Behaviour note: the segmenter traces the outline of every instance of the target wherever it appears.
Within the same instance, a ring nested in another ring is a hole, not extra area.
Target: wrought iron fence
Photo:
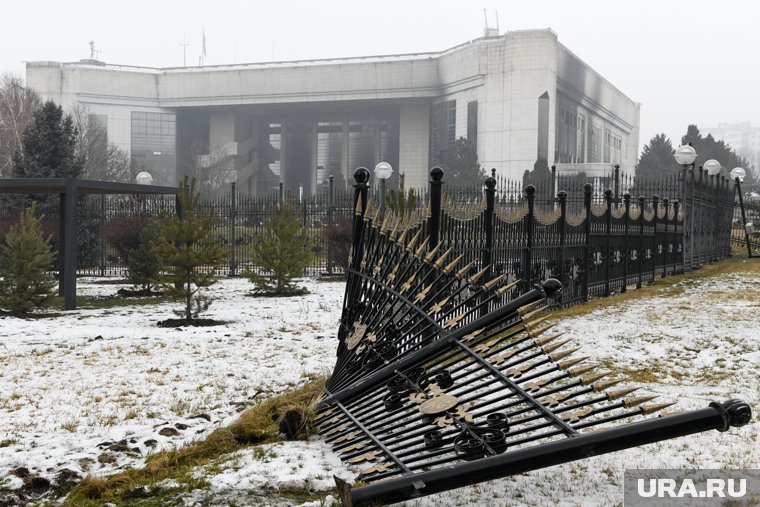
[[[442,245],[496,274],[506,274],[511,280],[522,279],[524,286],[555,275],[566,285],[562,303],[617,291],[728,256],[730,248],[732,214],[734,188],[727,180],[709,176],[697,168],[655,182],[632,178],[616,169],[610,176],[586,182],[581,178],[556,175],[523,189],[522,183],[497,177],[493,171],[484,188],[444,188],[445,178],[433,179],[427,191],[417,193],[418,207],[403,217],[404,224],[438,236]],[[226,193],[202,201],[202,210],[217,217],[212,239],[230,251],[219,272],[233,276],[257,267],[253,261],[254,239],[267,218],[278,213],[282,202],[290,199],[312,241],[314,257],[305,274],[342,273],[344,268],[328,237],[341,223],[344,228],[353,215],[353,195],[327,187],[312,197],[298,199],[279,191],[262,197],[238,193],[233,183]],[[124,251],[119,248],[120,228],[175,210],[174,196],[82,196],[78,202],[78,275],[119,276],[125,273]],[[0,236],[36,196],[6,195],[0,197]],[[49,196],[38,205],[57,250],[58,197]]]

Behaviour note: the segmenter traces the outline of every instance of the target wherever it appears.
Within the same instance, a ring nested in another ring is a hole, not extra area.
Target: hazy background
[[[491,27],[496,25],[495,9],[499,9],[499,31],[550,27],[559,35],[559,41],[641,106],[641,145],[662,131],[677,145],[690,122],[704,128],[723,122],[751,121],[760,126],[760,70],[758,25],[760,21],[760,4],[745,0],[672,2],[647,0],[634,2],[533,0],[529,3],[489,0],[478,2],[387,0],[381,2],[281,0],[277,1],[144,1],[116,2],[73,0],[5,3],[0,34],[0,73],[24,74],[23,60],[76,61],[90,56],[88,42],[94,39],[99,59],[108,63],[162,67],[183,65],[183,37],[187,43],[187,65],[197,65],[201,49],[202,26],[206,36],[206,65],[267,61],[439,51],[483,35],[485,7]]]

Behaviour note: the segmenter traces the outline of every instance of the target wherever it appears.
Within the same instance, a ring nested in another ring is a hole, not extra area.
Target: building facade
[[[74,63],[28,62],[26,68],[27,85],[67,109],[82,106],[107,125],[109,140],[130,153],[135,169],[150,171],[158,183],[173,184],[183,172],[218,182],[237,181],[239,189],[257,194],[273,190],[282,181],[290,191],[312,194],[320,189],[332,174],[338,185],[349,185],[354,168],[386,161],[394,167],[394,177],[403,171],[408,187],[426,186],[429,168],[440,161],[444,148],[461,136],[476,144],[480,164],[515,179],[538,164],[614,164],[634,168],[639,140],[639,106],[563,46],[551,30],[529,30],[484,37],[441,52],[432,53],[289,62],[159,69],[108,65],[93,60]]]

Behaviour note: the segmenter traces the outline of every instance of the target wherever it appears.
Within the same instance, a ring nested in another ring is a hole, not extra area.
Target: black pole
[[[566,208],[567,192],[561,189],[557,194],[560,206],[559,231],[559,244],[557,260],[557,276],[563,286],[567,286],[568,280],[566,279],[565,262],[566,230],[567,221]]]
[[[230,267],[229,276],[235,276],[237,264],[237,247],[236,226],[237,204],[236,183],[232,181],[231,188],[230,211],[229,209],[231,231],[230,238],[231,245],[230,258]]]
[[[66,195],[64,211],[64,241],[63,248],[64,252],[63,275],[64,310],[74,310],[76,307],[76,281],[77,259],[77,202],[78,198],[77,191],[77,181],[72,178],[67,178],[66,183]]]
[[[591,226],[592,215],[591,206],[591,196],[593,188],[589,182],[584,185],[584,207],[586,216],[585,221],[584,261],[583,268],[583,275],[582,296],[584,301],[588,301],[589,297],[589,282],[590,260],[590,248]]]
[[[328,191],[327,214],[327,221],[328,231],[332,231],[333,225],[333,215],[334,193],[334,176],[329,174],[328,181]],[[328,240],[327,243],[327,273],[331,275],[333,272],[333,251],[332,242]]]
[[[745,209],[740,184],[740,178],[735,178],[736,189],[738,193],[741,212],[742,220],[742,225],[744,229],[745,233],[745,239],[749,258],[753,257],[751,246],[751,239],[747,227],[747,223]]]
[[[441,203],[443,170],[437,166],[430,169],[430,213],[431,211],[429,236],[428,251],[432,251],[438,244],[440,232],[441,210]]]
[[[638,261],[637,266],[638,276],[636,288],[641,290],[642,286],[643,270],[644,246],[644,216],[645,196],[638,196],[639,210],[639,215],[638,219],[639,231],[639,242]]]
[[[556,190],[557,186],[556,175],[556,165],[552,165],[551,168],[551,192],[550,201],[553,202],[558,195]]]
[[[751,410],[748,404],[741,400],[732,399],[722,403],[712,402],[707,408],[664,417],[651,419],[601,431],[585,434],[524,449],[519,449],[502,454],[416,474],[411,474],[353,489],[344,481],[336,479],[342,503],[346,507],[356,507],[392,503],[437,493],[481,482],[527,472],[581,459],[711,430],[726,431],[731,427],[742,427],[751,421]]]
[[[658,195],[653,195],[652,200],[654,212],[653,222],[652,220],[653,229],[654,247],[652,253],[652,264],[651,268],[652,274],[652,282],[654,282],[656,278],[657,249],[657,225],[658,219],[659,197]]]
[[[66,226],[65,222],[66,210],[66,192],[59,194],[59,220],[58,255],[58,295],[62,297],[64,296],[64,283],[65,261],[65,248]]]
[[[483,223],[485,240],[485,245],[481,253],[481,268],[488,268],[485,279],[488,280],[492,275],[492,268],[493,230],[493,218],[495,206],[495,191],[496,181],[493,176],[489,176],[484,182],[485,186],[486,206],[483,217],[484,217]],[[480,309],[480,317],[485,316],[489,310],[488,305],[482,305]]]
[[[105,240],[102,232],[105,230],[106,216],[106,194],[101,194],[100,199],[100,227],[98,236],[99,238],[99,266],[100,276],[105,276]]]
[[[627,291],[628,279],[628,265],[630,257],[628,235],[629,235],[630,203],[631,196],[627,191],[623,196],[623,200],[625,209],[624,220],[624,245],[623,250],[624,254],[623,263],[623,281],[621,289],[621,293],[625,293]]]
[[[663,239],[664,237],[663,248],[663,269],[661,277],[662,278],[666,277],[667,273],[667,269],[669,254],[668,256],[669,224],[669,216],[670,202],[668,198],[664,198],[663,203],[665,211],[664,214],[664,225],[665,223]]]
[[[528,212],[525,218],[525,224],[524,229],[526,232],[526,241],[523,260],[524,264],[524,274],[523,283],[527,291],[533,284],[533,273],[532,264],[534,241],[535,212],[534,208],[536,187],[532,184],[525,187],[525,193],[527,200],[528,208]]]
[[[605,220],[605,274],[604,297],[608,297],[610,294],[610,272],[611,250],[611,221],[612,217],[611,212],[613,196],[612,190],[606,189],[604,193],[606,203]]]
[[[620,191],[620,167],[618,163],[614,167],[614,201],[617,207],[620,202],[620,197],[619,199]]]

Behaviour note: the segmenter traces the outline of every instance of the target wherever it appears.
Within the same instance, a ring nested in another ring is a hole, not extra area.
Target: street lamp
[[[149,172],[140,172],[136,177],[136,183],[144,185],[148,185],[152,184],[153,179]]]
[[[379,180],[380,184],[380,195],[381,213],[384,212],[385,206],[385,184],[386,180],[390,178],[393,172],[392,166],[388,163],[383,161],[377,164],[374,169],[374,173],[375,177]]]
[[[688,145],[679,146],[675,152],[674,156],[678,164],[685,167],[691,165],[695,160],[697,155],[695,150],[692,146]]]
[[[709,176],[715,176],[719,174],[722,168],[721,164],[717,160],[711,159],[703,163],[703,167],[707,172]]]

